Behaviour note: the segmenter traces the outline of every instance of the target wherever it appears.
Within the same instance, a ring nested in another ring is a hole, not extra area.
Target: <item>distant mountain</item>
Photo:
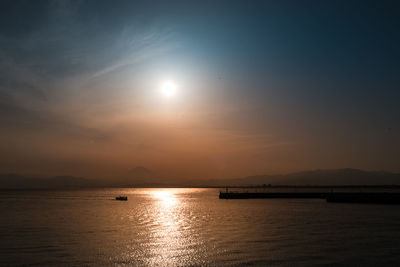
[[[265,184],[280,185],[395,185],[393,184],[400,185],[400,174],[380,171],[366,171],[355,169],[346,169],[322,170],[305,171],[283,175],[265,175],[249,176],[244,178],[230,179],[224,179],[209,181],[216,185],[261,185]]]
[[[0,188],[4,189],[23,188],[68,188],[91,187],[107,186],[114,187],[127,187],[131,186],[142,187],[169,187],[173,186],[177,187],[182,186],[186,187],[201,186],[231,186],[272,185],[321,185],[326,186],[349,185],[400,185],[400,174],[380,171],[366,171],[355,169],[314,170],[281,175],[264,175],[250,176],[242,178],[226,179],[198,180],[186,180],[183,182],[179,182],[171,180],[163,181],[156,176],[153,172],[143,167],[139,166],[129,170],[126,174],[114,179],[100,180],[82,178],[70,176],[58,176],[50,178],[33,178],[15,174],[0,174]]]
[[[128,171],[128,172],[122,175],[117,179],[114,181],[118,184],[122,186],[135,186],[133,185],[152,183],[158,182],[156,178],[156,175],[150,170],[142,166],[138,166],[134,168],[129,170]]]
[[[0,174],[0,189],[14,189],[33,188],[31,189],[40,188],[72,188],[95,187],[119,187],[142,186],[167,186],[169,185],[157,179],[152,171],[141,166],[128,170],[128,172],[122,175],[114,177],[113,179],[91,179],[69,176],[58,176],[49,178],[27,177],[22,175],[10,173],[8,174]]]
[[[100,186],[100,181],[88,179],[69,176],[58,176],[50,178],[38,178],[26,177],[21,175],[15,174],[0,174],[0,188],[5,189],[31,188],[66,188],[87,187]]]
[[[153,174],[153,172],[146,168],[142,166],[139,166],[129,170],[127,174],[127,175],[137,177],[145,177],[152,176]]]

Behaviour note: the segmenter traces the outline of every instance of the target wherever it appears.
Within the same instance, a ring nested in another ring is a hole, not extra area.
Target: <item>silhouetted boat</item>
[[[120,196],[116,197],[116,200],[123,201],[127,201],[128,199],[128,197],[126,196]]]

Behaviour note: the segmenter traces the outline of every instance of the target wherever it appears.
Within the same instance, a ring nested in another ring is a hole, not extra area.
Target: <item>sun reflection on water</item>
[[[152,191],[151,194],[153,197],[153,198],[157,199],[162,206],[168,207],[172,207],[176,205],[178,201],[178,200],[173,191],[171,190],[163,190],[159,191]]]
[[[201,190],[197,189],[178,188],[158,189],[152,189],[148,188],[134,191],[143,196],[143,202],[137,204],[141,206],[140,211],[143,212],[139,217],[139,223],[142,235],[139,236],[140,245],[142,249],[141,252],[135,251],[131,251],[131,253],[140,253],[144,265],[153,266],[184,266],[193,265],[193,262],[198,262],[203,260],[203,242],[198,233],[193,232],[196,219],[193,214],[196,203],[193,196]]]
[[[176,253],[181,250],[182,250],[185,243],[185,239],[180,230],[183,222],[182,217],[183,216],[182,211],[183,204],[177,195],[179,193],[173,189],[164,189],[160,190],[149,191],[150,196],[153,200],[153,213],[155,225],[152,232],[152,241],[153,245],[151,248],[152,257],[148,260],[150,265],[178,265],[179,263],[176,257]]]

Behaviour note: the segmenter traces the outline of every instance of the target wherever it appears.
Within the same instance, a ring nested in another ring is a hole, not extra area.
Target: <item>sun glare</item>
[[[167,97],[171,97],[175,95],[177,90],[177,86],[175,82],[170,80],[163,82],[161,89],[161,93],[165,96]]]
[[[177,200],[173,192],[169,190],[157,191],[152,192],[153,197],[157,199],[161,202],[162,205],[167,206],[172,206],[176,204]]]

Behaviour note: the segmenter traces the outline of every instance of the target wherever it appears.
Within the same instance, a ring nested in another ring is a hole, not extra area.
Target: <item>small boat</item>
[[[123,201],[127,201],[128,199],[128,197],[126,196],[119,196],[115,198],[116,200]]]

